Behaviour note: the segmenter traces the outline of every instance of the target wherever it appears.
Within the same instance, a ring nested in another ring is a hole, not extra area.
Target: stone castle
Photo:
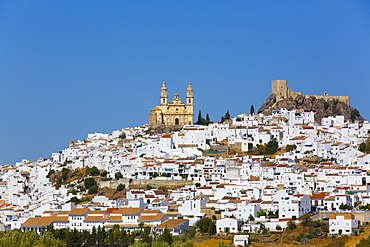
[[[166,85],[164,81],[162,83],[162,87],[160,91],[160,105],[155,107],[150,111],[149,118],[149,123],[151,126],[168,125],[192,125],[194,120],[193,108],[194,100],[193,89],[190,81],[186,90],[186,99],[185,104],[176,92],[171,102],[168,103],[168,95]]]
[[[349,107],[350,103],[350,97],[348,96],[336,96],[328,95],[327,92],[324,92],[324,95],[317,95],[313,94],[305,95],[301,92],[296,92],[292,90],[287,87],[287,81],[285,80],[275,80],[273,81],[272,82],[272,92],[276,97],[276,102],[285,99],[292,97],[293,99],[298,95],[302,96],[306,98],[314,97],[318,99],[324,99],[325,101],[332,100],[337,100],[342,102],[348,105]]]

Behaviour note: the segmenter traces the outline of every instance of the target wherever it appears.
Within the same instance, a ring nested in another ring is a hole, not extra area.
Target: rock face
[[[315,121],[320,123],[322,118],[330,116],[344,115],[345,121],[350,120],[354,121],[357,120],[361,122],[365,120],[359,113],[358,110],[340,101],[336,100],[330,100],[318,99],[312,96],[308,98],[301,95],[296,96],[294,99],[292,97],[285,99],[276,102],[276,96],[271,93],[264,103],[259,107],[258,113],[270,114],[274,110],[280,110],[281,108],[285,108],[288,110],[292,110],[311,111],[315,112]]]

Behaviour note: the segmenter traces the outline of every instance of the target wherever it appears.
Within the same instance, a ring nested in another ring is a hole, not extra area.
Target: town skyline
[[[0,25],[4,34],[1,40],[0,76],[2,97],[1,106],[3,117],[1,123],[0,164],[12,164],[23,159],[35,160],[40,157],[48,158],[51,153],[64,149],[70,140],[83,139],[89,133],[99,132],[108,133],[121,128],[138,126],[147,123],[149,110],[158,103],[159,87],[163,79],[167,82],[170,97],[177,92],[184,100],[186,84],[191,81],[195,91],[194,114],[195,120],[200,109],[204,115],[209,112],[212,121],[218,121],[228,109],[232,116],[248,112],[251,105],[257,110],[270,93],[270,81],[277,79],[287,80],[291,89],[308,94],[322,94],[326,91],[331,95],[350,95],[352,106],[358,109],[364,118],[369,119],[370,111],[363,102],[369,91],[369,79],[370,51],[367,45],[370,41],[370,21],[367,15],[369,4],[362,1],[329,3],[314,2],[306,6],[293,2],[286,4],[269,2],[269,4],[236,2],[231,4],[204,2],[173,3],[169,4],[144,2],[140,4],[113,1],[108,4],[95,2],[54,4],[47,1],[32,2],[1,3]]]

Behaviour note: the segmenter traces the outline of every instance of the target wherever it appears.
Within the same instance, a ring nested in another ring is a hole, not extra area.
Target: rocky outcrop
[[[299,95],[294,98],[290,97],[276,102],[276,97],[274,94],[270,94],[266,100],[261,106],[258,111],[259,113],[270,114],[274,110],[280,110],[281,108],[285,108],[288,110],[292,110],[311,111],[315,112],[315,121],[320,123],[322,118],[326,117],[331,116],[343,115],[346,121],[349,120],[356,121],[354,120],[362,121],[366,120],[359,114],[358,110],[340,101],[336,100],[329,100],[319,99],[313,96],[307,98],[301,95]]]

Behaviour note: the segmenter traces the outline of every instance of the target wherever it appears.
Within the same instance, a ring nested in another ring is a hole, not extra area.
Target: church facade
[[[160,91],[160,105],[155,107],[150,111],[149,118],[149,125],[192,125],[194,120],[193,106],[194,102],[193,89],[190,81],[186,90],[186,99],[184,103],[176,92],[171,102],[168,102],[168,95],[166,86],[165,82],[162,82],[162,87]]]

